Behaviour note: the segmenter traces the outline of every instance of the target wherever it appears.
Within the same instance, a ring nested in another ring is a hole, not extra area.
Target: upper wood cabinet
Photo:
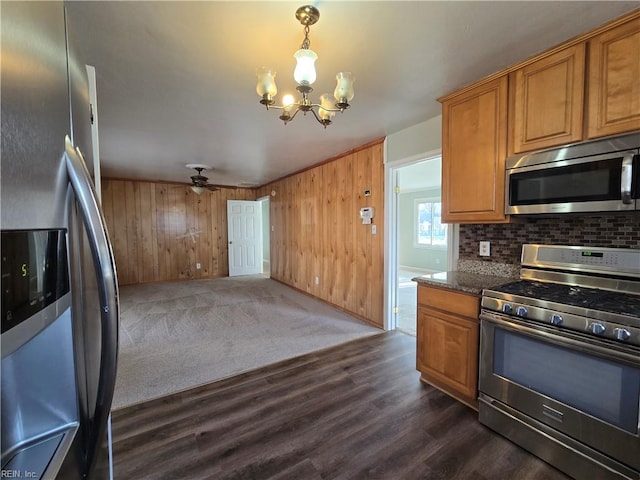
[[[587,138],[606,136],[640,129],[640,17],[629,21],[589,39],[588,105],[587,124]]]
[[[512,72],[509,77],[509,154],[518,153],[572,143],[583,140],[583,119],[585,56],[585,43],[579,43],[529,64]]]
[[[507,125],[507,76],[505,75],[442,100],[443,116],[442,221],[449,223],[482,223],[505,222],[504,205],[504,189]]]

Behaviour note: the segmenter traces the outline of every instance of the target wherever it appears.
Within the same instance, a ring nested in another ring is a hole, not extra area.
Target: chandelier
[[[327,93],[320,96],[320,103],[314,103],[309,99],[309,95],[313,90],[311,86],[316,80],[315,62],[318,56],[310,47],[309,33],[310,27],[319,20],[319,10],[312,6],[308,5],[297,8],[296,17],[304,27],[304,39],[299,50],[295,52],[294,57],[297,63],[294,72],[294,78],[297,83],[296,90],[303,96],[296,102],[292,95],[284,95],[282,105],[275,105],[274,98],[277,92],[275,81],[276,72],[267,67],[262,67],[257,70],[258,81],[256,91],[261,98],[260,103],[265,105],[266,109],[274,108],[282,111],[279,118],[286,124],[295,118],[298,112],[302,111],[304,115],[311,111],[317,121],[325,127],[331,124],[336,112],[342,112],[350,106],[349,102],[354,96],[353,84],[355,80],[350,72],[339,72],[336,77],[337,83],[333,97]]]

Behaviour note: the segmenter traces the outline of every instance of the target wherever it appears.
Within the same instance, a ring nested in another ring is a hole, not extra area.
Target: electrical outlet
[[[480,241],[479,244],[479,255],[482,256],[490,256],[490,242],[488,241]]]
[[[316,276],[315,275],[314,280],[315,285],[319,285],[319,278],[320,277]]]
[[[201,269],[201,263],[196,263],[196,269],[199,269],[197,270]]]

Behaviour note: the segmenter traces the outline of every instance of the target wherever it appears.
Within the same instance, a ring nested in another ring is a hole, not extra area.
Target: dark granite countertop
[[[482,274],[460,271],[447,271],[415,277],[411,279],[419,284],[429,285],[472,294],[480,295],[483,289],[498,286],[518,280],[518,278]]]

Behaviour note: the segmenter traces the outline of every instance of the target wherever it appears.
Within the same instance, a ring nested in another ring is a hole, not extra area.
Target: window
[[[442,204],[439,200],[417,199],[415,203],[415,241],[416,246],[434,246],[446,248],[447,244],[447,225],[441,223],[441,212]]]

